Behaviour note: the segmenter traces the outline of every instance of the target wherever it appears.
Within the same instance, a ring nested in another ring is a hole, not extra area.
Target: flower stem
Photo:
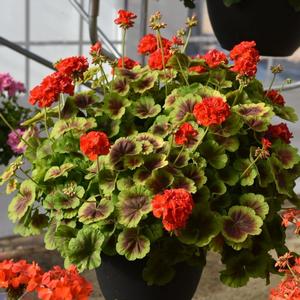
[[[275,81],[276,77],[277,74],[275,73],[274,72],[273,77],[269,86],[267,93],[270,91]]]
[[[101,180],[100,173],[100,168],[99,157],[98,155],[96,162],[97,160],[97,173],[98,179],[99,193],[102,199],[103,196],[102,191],[100,187],[100,181],[101,183],[100,178]]]
[[[160,30],[158,28],[157,33],[157,37],[158,43],[160,47],[159,47],[161,50],[162,58],[162,62],[164,73],[167,80],[167,75],[165,63],[165,58],[163,46]],[[165,84],[165,94],[167,98],[168,93],[167,84]]]
[[[124,68],[124,63],[125,51],[125,47],[126,33],[126,29],[123,29],[122,32],[122,68]]]
[[[59,120],[61,120],[61,100],[63,96],[63,95],[61,92],[58,102],[58,112]]]
[[[24,142],[27,146],[33,148],[33,146],[28,142],[19,134],[18,133],[11,125],[6,119],[2,113],[0,111],[0,117],[4,123],[10,130],[16,134],[19,139],[20,140]]]
[[[259,158],[260,160],[261,156],[259,154],[254,161],[246,168],[240,177],[241,178],[253,167],[258,160]]]
[[[185,43],[185,44],[182,50],[182,53],[185,53],[187,47],[191,36],[192,30],[192,29],[190,26],[188,33]]]
[[[232,104],[233,107],[236,103],[238,99],[241,94],[242,91],[244,87],[242,84],[240,85],[234,100]]]
[[[182,76],[183,77],[186,84],[188,87],[189,83],[188,80],[184,74],[184,72],[182,68],[181,64],[177,56],[176,59],[179,66]]]
[[[181,155],[185,147],[185,146],[184,144],[181,148],[181,149],[178,154],[176,158],[173,163],[174,166]]]
[[[29,179],[38,186],[40,185],[30,176],[21,168],[18,169]]]
[[[47,109],[48,108],[44,107],[44,119],[45,127],[47,134],[48,138],[50,138],[50,136],[47,123]]]
[[[199,142],[199,144],[202,143],[203,140],[207,133],[209,129],[209,127],[206,127],[206,128],[203,135],[202,136]]]

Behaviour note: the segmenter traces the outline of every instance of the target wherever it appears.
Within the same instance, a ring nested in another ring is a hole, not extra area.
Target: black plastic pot
[[[234,46],[242,41],[249,41],[253,40],[257,42],[257,47],[261,55],[270,56],[290,56],[300,45],[300,12],[295,12],[294,8],[290,6],[288,0],[242,0],[240,3],[227,7],[223,4],[223,0],[207,0],[207,4],[209,16],[215,34],[222,47],[230,51]]]
[[[142,277],[142,271],[145,264],[145,260],[139,260],[131,262],[120,256],[113,256],[113,257],[101,255],[102,259],[101,267],[96,270],[97,277],[103,294],[106,300],[166,300],[170,299],[183,300],[191,300],[195,292],[202,273],[203,267],[191,267],[184,263],[176,265],[176,274],[172,282],[164,286],[148,286]]]

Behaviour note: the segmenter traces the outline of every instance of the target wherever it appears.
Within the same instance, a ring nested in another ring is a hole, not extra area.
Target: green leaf
[[[130,106],[130,101],[126,98],[123,97],[116,93],[112,93],[105,95],[105,96],[103,100],[104,105],[103,106],[103,110],[106,114],[110,116],[110,118],[114,120],[119,119],[123,118],[122,117],[125,113],[126,107]]]
[[[298,153],[298,149],[291,146],[292,145],[287,144],[280,140],[277,140],[276,142],[272,144],[272,157],[278,160],[281,164],[283,169],[290,169],[294,167],[294,165],[300,162],[300,157]]]
[[[66,225],[60,225],[56,228],[54,236],[57,237],[70,238],[75,238],[77,235],[77,230],[73,228]]]
[[[218,171],[218,176],[221,180],[223,182],[230,186],[233,186],[237,184],[239,180],[239,174],[234,168],[230,166],[226,166],[226,167]]]
[[[131,113],[135,116],[141,119],[146,119],[154,117],[160,113],[161,109],[160,105],[159,104],[155,104],[155,102],[153,98],[149,96],[145,96],[140,98],[135,102],[131,104]]]
[[[104,237],[102,233],[98,230],[91,227],[84,227],[78,231],[76,238],[72,238],[69,243],[68,248],[68,261],[73,264],[77,266],[79,271],[82,271],[86,269],[90,270],[96,268],[100,266],[101,262],[100,254],[102,245],[104,241]]]
[[[174,177],[169,173],[166,171],[162,169],[154,170],[150,178],[147,179],[145,184],[150,190],[153,194],[159,193],[164,190],[168,188],[173,182],[174,181]]]
[[[237,114],[233,112],[232,112],[230,116],[220,125],[214,125],[210,126],[210,130],[215,133],[225,138],[236,135],[240,130],[242,128],[243,124],[242,118]]]
[[[207,182],[207,178],[205,175],[205,171],[198,166],[200,165],[191,164],[193,165],[189,165],[181,169],[185,177],[186,177],[189,179],[193,180],[197,188],[198,189],[199,189]]]
[[[254,183],[254,181],[258,174],[257,170],[254,165],[252,167],[248,169],[248,170],[243,176],[241,179],[240,184],[243,186],[252,186]],[[250,159],[242,159],[240,158],[235,161],[234,160],[233,166],[235,170],[239,172],[240,176],[241,176],[246,169],[251,165],[251,163]]]
[[[78,212],[78,217],[80,222],[84,224],[89,224],[98,222],[104,220],[113,212],[114,208],[114,206],[112,200],[107,198],[103,198],[98,204],[95,197],[91,197],[81,206]]]
[[[127,79],[126,78],[118,77],[111,82],[112,86],[112,91],[119,94],[119,95],[124,96],[129,92],[130,87]]]
[[[169,122],[169,117],[163,115],[159,115],[155,120],[151,128],[150,127],[150,132],[156,136],[159,136],[163,138],[167,136],[171,131],[171,125]]]
[[[249,207],[253,209],[258,216],[259,216],[264,220],[269,211],[269,207],[263,195],[259,194],[249,193],[245,194],[243,194],[240,198],[240,203],[241,205]]]
[[[45,248],[48,250],[55,250],[56,248],[55,238],[55,234],[57,226],[56,222],[53,220],[52,220],[49,225],[47,232],[45,234],[44,238]]]
[[[241,243],[245,241],[248,235],[258,235],[262,232],[260,227],[264,224],[263,223],[262,219],[256,215],[255,211],[251,208],[244,206],[234,206],[229,209],[228,213],[228,217],[223,217],[223,224],[222,233],[224,237],[230,241],[237,243]]]
[[[19,194],[16,195],[13,199],[9,205],[8,210],[8,217],[14,222],[21,219],[25,214],[30,206],[34,203],[36,196],[36,185],[30,180],[26,180],[21,183]]]
[[[163,236],[164,231],[163,228],[162,224],[159,220],[159,222],[153,223],[149,225],[146,225],[144,229],[145,234],[149,239],[151,243],[153,243]]]
[[[106,170],[101,170],[99,174],[99,181],[100,187],[103,191],[104,195],[111,195],[115,188],[116,178],[117,174],[113,171],[104,169]]]
[[[225,153],[225,149],[216,142],[213,140],[209,140],[199,145],[199,150],[201,154],[207,161],[210,165],[216,169],[221,169],[225,167],[227,163],[228,159],[228,157]]]
[[[129,260],[131,261],[144,258],[148,253],[150,250],[150,240],[145,236],[140,234],[137,229],[131,228],[133,229],[124,229],[124,231],[119,234],[118,239],[116,246],[116,251],[117,249],[118,254],[123,255]]]
[[[294,109],[294,108],[287,106],[274,106],[274,111],[278,117],[279,116],[281,118],[291,122],[296,122],[298,121],[298,117]],[[300,0],[295,0],[298,1]]]
[[[191,193],[195,193],[197,192],[197,188],[195,185],[194,181],[188,178],[181,176],[176,176],[172,184],[172,188],[181,188],[186,190]]]
[[[9,180],[7,185],[6,188],[6,193],[7,195],[12,193],[17,189],[18,183],[16,179],[14,178],[13,178]]]
[[[189,65],[189,58],[185,54],[178,52],[177,52],[172,55],[172,56],[168,61],[167,66],[171,67],[176,70],[180,72],[184,70],[188,69]]]
[[[7,181],[11,179],[11,177],[13,177],[18,169],[20,168],[23,163],[23,156],[20,156],[16,158],[16,160],[9,165],[2,174],[0,178],[0,186],[4,184]]]
[[[220,280],[226,285],[230,287],[235,288],[241,287],[247,284],[249,280],[250,277],[249,276],[245,269],[244,270],[243,266],[237,266],[233,268],[227,268],[227,269],[220,272]]]
[[[68,175],[68,171],[74,168],[75,167],[73,164],[69,163],[66,163],[60,166],[61,167],[55,166],[51,167],[46,173],[44,179],[44,181],[51,180],[49,179],[54,179],[61,176],[66,176]]]
[[[193,210],[192,215],[191,215],[185,228],[181,230],[178,235],[178,239],[183,243],[189,245],[197,245],[197,247],[203,247],[209,244],[215,236],[216,237],[220,232],[221,228],[221,223],[219,218],[210,210],[208,202],[204,200],[199,197],[199,202]]]
[[[128,227],[136,227],[144,215],[148,213],[152,210],[151,205],[151,194],[145,187],[141,186],[135,186],[130,189],[121,191],[118,196],[119,201],[117,205],[119,214],[119,223]]]
[[[149,90],[154,87],[155,83],[156,82],[158,77],[158,73],[154,71],[155,72],[151,71],[153,72],[147,71],[142,77],[135,81],[132,85],[134,92],[143,94],[145,92],[148,90]]]
[[[221,136],[216,136],[215,139],[219,145],[223,146],[225,150],[229,151],[230,152],[236,152],[238,149],[240,145],[240,143],[238,137],[236,136],[225,137]]]

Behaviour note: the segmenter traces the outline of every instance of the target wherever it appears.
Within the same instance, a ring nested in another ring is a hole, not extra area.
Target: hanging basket
[[[242,41],[248,41],[253,40],[257,43],[257,47],[261,55],[270,56],[288,56],[293,54],[300,45],[300,12],[296,12],[293,7],[289,4],[288,0],[243,0],[239,3],[226,7],[222,0],[208,0],[207,4],[210,20],[215,34],[222,47],[230,51],[234,46]]]

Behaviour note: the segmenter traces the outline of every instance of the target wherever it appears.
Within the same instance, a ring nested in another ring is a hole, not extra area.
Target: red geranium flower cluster
[[[153,34],[147,34],[141,39],[138,45],[138,53],[146,55],[148,55],[154,52],[159,48],[158,46],[158,42],[157,37]],[[172,43],[171,41],[167,39],[162,37],[162,42],[163,48],[171,49]]]
[[[282,123],[275,125],[271,125],[269,126],[267,131],[265,134],[266,137],[272,140],[273,139],[278,139],[278,138],[282,140],[286,143],[288,144],[290,143],[290,139],[293,138],[293,135],[289,130],[288,126],[284,123]]]
[[[96,160],[99,155],[107,155],[109,152],[110,148],[110,144],[109,140],[107,136],[104,132],[98,131],[92,131],[86,134],[85,134],[80,137],[80,148],[84,155],[85,154],[91,160]]]
[[[203,98],[202,102],[198,103],[194,106],[193,113],[196,119],[198,124],[206,126],[214,125],[218,125],[222,123],[229,117],[230,113],[230,107],[222,98],[218,97],[205,97],[207,98]]]
[[[283,97],[278,91],[274,90],[270,90],[266,92],[265,95],[272,103],[282,106],[284,106],[285,102],[285,101]]]
[[[167,47],[163,49],[164,55],[163,57],[162,54],[162,50],[159,48],[149,56],[148,63],[149,67],[154,70],[162,70],[164,65],[166,66],[167,63],[170,58],[171,58],[172,54]]]
[[[124,10],[119,10],[118,13],[118,19],[117,17],[114,21],[115,24],[120,25],[121,28],[126,29],[133,27],[134,23],[133,19],[134,20],[137,17],[133,12]]]
[[[123,58],[124,60],[124,68],[128,69],[132,69],[135,66],[139,65],[139,63],[137,61],[133,60],[130,58],[126,56]],[[122,58],[119,58],[118,61],[118,65],[117,63],[118,68],[122,68],[122,62]]]
[[[287,253],[279,258],[275,266],[279,268],[279,272],[283,272],[286,273],[284,280],[275,288],[270,290],[269,300],[296,300],[300,299],[300,258],[294,257],[291,253]]]
[[[295,233],[298,234],[299,234],[300,230],[300,210],[298,209],[292,208],[284,211],[281,217],[282,217],[282,225],[286,227],[290,224],[294,224],[296,226]]]
[[[182,40],[181,38],[177,36],[173,36],[172,39],[172,45],[183,46],[184,44],[183,38]]]
[[[89,65],[87,59],[83,56],[75,56],[67,58],[61,60],[57,63],[55,64],[55,68],[61,73],[67,76],[70,76],[76,78],[81,78],[84,72],[88,69]]]
[[[46,300],[87,300],[92,291],[92,285],[79,275],[76,267],[72,266],[67,270],[62,269],[58,266],[54,266],[53,269],[48,272],[44,273],[40,267],[34,262],[30,264],[23,260],[15,262],[12,260],[6,260],[0,263],[0,288],[4,288],[8,290],[8,293],[22,295],[25,291],[30,292],[37,291],[39,299]]]
[[[158,218],[162,218],[162,222],[166,230],[171,231],[179,229],[184,228],[189,217],[192,211],[194,204],[191,194],[184,189],[173,189],[169,190],[165,190],[162,194],[158,194],[153,198],[152,203],[152,207],[154,216]]]
[[[62,269],[58,266],[56,266],[48,272],[43,274],[40,285],[37,289],[39,298],[45,300],[87,300],[92,291],[92,285],[79,275],[77,270],[75,266],[71,266],[66,270]]]
[[[234,47],[230,53],[230,57],[234,62],[234,67],[231,68],[231,70],[240,74],[241,75],[249,76],[253,76],[256,74],[257,70],[257,63],[258,63],[260,59],[258,51],[255,48],[256,44],[254,41],[248,42],[250,41],[244,41],[246,42],[242,42]]]
[[[189,67],[189,71],[191,72],[195,72],[200,74],[205,72],[208,70],[204,67],[199,65],[197,66],[195,66]]]
[[[0,287],[7,289],[9,288],[14,289],[21,289],[21,293],[26,287],[28,291],[32,291],[38,286],[39,279],[42,274],[42,270],[40,268],[36,263],[28,264],[25,260],[21,260],[15,263],[13,260],[5,260],[0,263]]]
[[[203,57],[210,68],[215,68],[222,64],[222,63],[227,64],[228,62],[227,56],[223,52],[216,50],[218,49],[213,49],[209,51],[208,51]]]
[[[183,145],[188,144],[191,139],[196,136],[197,136],[198,133],[193,127],[190,123],[186,122],[183,124],[182,124],[175,134],[175,141],[177,145]]]
[[[65,93],[73,96],[74,91],[74,87],[73,83],[72,78],[63,74],[59,72],[56,72],[44,78],[40,85],[33,88],[30,92],[29,102],[34,106],[37,102],[40,107],[50,107],[54,102],[58,100],[60,93]]]
[[[97,56],[101,53],[102,47],[102,45],[98,40],[95,44],[90,47],[89,55],[90,54],[92,56]]]

